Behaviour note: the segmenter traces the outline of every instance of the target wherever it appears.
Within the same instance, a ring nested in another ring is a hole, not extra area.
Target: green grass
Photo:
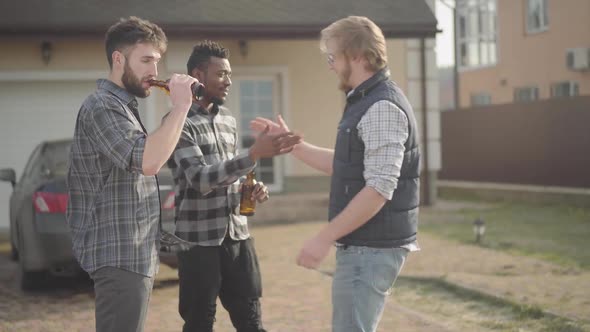
[[[5,254],[9,252],[10,252],[10,247],[9,234],[7,229],[6,231],[0,230],[0,231],[0,254]]]
[[[590,326],[546,314],[538,307],[523,305],[503,299],[492,297],[457,286],[441,279],[415,278],[401,276],[396,283],[393,296],[398,302],[406,306],[427,314],[431,317],[436,318],[438,322],[452,324],[454,329],[469,331],[528,331],[551,332],[578,332],[587,331]]]
[[[456,211],[445,211],[429,210],[421,215],[421,230],[434,234],[450,238],[464,243],[475,244],[472,223],[478,217],[485,221],[486,229],[485,235],[480,245],[494,249],[533,256],[551,261],[559,264],[590,269],[590,209],[581,208],[559,205],[542,205],[514,203],[497,203],[484,208],[479,207],[467,208]]]

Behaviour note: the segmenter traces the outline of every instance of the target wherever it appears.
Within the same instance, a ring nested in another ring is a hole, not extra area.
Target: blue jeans
[[[408,250],[401,248],[375,248],[355,246],[338,246],[336,253],[336,267],[332,287],[332,299],[333,313],[332,332],[375,332],[382,315],[386,297],[389,293],[405,261]]]

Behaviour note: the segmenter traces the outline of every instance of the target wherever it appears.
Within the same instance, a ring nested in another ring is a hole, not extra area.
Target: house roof
[[[104,36],[105,30],[119,18],[134,15],[151,21],[161,26],[169,37],[184,37],[188,38],[203,37],[262,38],[316,38],[321,30],[335,20],[351,15],[367,16],[380,26],[387,38],[433,37],[437,32],[435,15],[424,0],[221,0],[23,0],[15,1],[7,0],[0,3],[0,36],[8,37],[39,36],[67,37],[84,36]]]

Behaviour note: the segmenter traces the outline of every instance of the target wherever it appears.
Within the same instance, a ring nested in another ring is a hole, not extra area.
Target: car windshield
[[[43,151],[43,158],[47,161],[47,165],[53,174],[60,175],[65,175],[67,171],[67,164],[68,160],[71,141],[60,141],[58,142],[54,142],[48,143],[45,147]]]

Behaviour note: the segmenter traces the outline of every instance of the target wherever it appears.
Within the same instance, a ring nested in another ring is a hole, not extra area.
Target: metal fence
[[[439,175],[440,179],[485,182],[590,188],[590,95],[571,98],[554,99],[524,103],[498,105],[479,107],[443,112],[441,120],[442,132],[442,169]]]

